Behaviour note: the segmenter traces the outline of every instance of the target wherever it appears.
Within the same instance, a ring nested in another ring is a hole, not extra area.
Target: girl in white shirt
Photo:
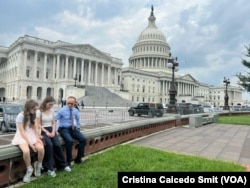
[[[12,144],[14,145],[18,145],[22,152],[24,161],[27,168],[25,176],[23,178],[23,182],[30,182],[31,176],[33,172],[33,168],[31,164],[30,148],[31,150],[32,148],[33,152],[37,152],[38,161],[34,162],[34,169],[35,167],[34,175],[37,177],[41,176],[42,160],[43,162],[44,152],[44,147],[39,135],[38,130],[37,124],[35,122],[36,115],[36,111],[38,107],[38,103],[31,99],[26,101],[23,112],[19,113],[16,119],[16,132],[14,138],[13,136]]]
[[[44,140],[45,144],[44,149],[45,147],[45,153],[43,163],[43,168],[48,171],[47,172],[48,175],[53,177],[57,176],[54,170],[55,165],[58,170],[64,170],[70,172],[71,170],[66,161],[65,158],[60,141],[56,132],[56,124],[54,116],[54,112],[52,108],[55,102],[54,98],[51,96],[47,96],[40,105],[39,110],[36,111],[36,117],[37,123],[39,126],[41,130],[41,134]]]

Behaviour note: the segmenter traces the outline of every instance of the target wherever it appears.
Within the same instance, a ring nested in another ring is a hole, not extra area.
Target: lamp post
[[[75,82],[75,87],[76,87],[77,75],[76,73],[74,78]]]
[[[167,65],[167,67],[172,69],[172,80],[169,91],[170,98],[168,107],[167,112],[170,113],[177,113],[176,100],[177,91],[175,85],[175,81],[174,72],[177,71],[178,71],[178,65],[179,65],[177,61],[177,57],[175,58],[171,58],[171,53],[169,53],[169,57]]]
[[[223,110],[229,110],[228,100],[229,102],[228,89],[227,88],[230,83],[230,82],[229,78],[225,78],[225,76],[223,81],[226,85],[225,96],[224,98],[225,102],[224,100],[224,105]]]

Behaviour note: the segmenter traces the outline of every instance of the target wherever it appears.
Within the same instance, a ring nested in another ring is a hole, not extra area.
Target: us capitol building
[[[74,95],[79,99],[85,96],[85,86],[105,87],[114,93],[133,102],[154,102],[169,103],[169,90],[172,79],[172,70],[166,66],[170,58],[171,49],[164,34],[156,27],[153,6],[150,15],[148,18],[148,25],[140,34],[132,49],[133,52],[129,59],[129,67],[123,67],[122,60],[99,50],[89,44],[73,44],[61,41],[54,42],[27,35],[20,37],[12,44],[8,47],[0,47],[0,98],[4,97],[8,100],[15,100],[24,101],[30,98],[40,101],[46,96],[50,95],[59,100],[64,99],[70,95]],[[175,83],[177,91],[176,99],[178,103],[185,101],[198,104],[207,104],[219,106],[224,106],[225,86],[212,86],[198,81],[189,74],[183,75],[179,75],[175,73]],[[228,85],[229,104],[243,103],[242,98],[242,88]]]

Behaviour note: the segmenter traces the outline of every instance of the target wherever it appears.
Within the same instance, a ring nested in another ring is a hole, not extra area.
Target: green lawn
[[[218,118],[218,122],[216,123],[228,124],[243,125],[250,125],[250,115],[236,115],[234,116],[223,116]]]
[[[233,163],[217,160],[212,160],[200,157],[172,153],[154,149],[135,146],[127,144],[125,145],[119,145],[100,153],[90,156],[83,164],[77,165],[73,165],[72,173],[64,172],[58,172],[55,178],[48,177],[46,175],[22,186],[23,187],[32,188],[45,187],[82,188],[117,188],[117,172],[122,171],[126,172],[130,171],[139,172],[148,171],[153,172],[157,171],[172,172],[183,172],[187,171],[192,172],[206,172],[210,171],[237,172],[245,172],[245,167]]]
[[[31,182],[27,184],[23,184],[22,187],[33,188],[55,187],[72,188],[70,187],[79,188],[117,188],[117,172],[121,171],[126,172],[130,171],[139,172],[146,172],[144,171],[153,172],[157,171],[172,172],[207,172],[211,171],[216,172],[220,171],[225,172],[242,172],[246,171],[246,168],[238,164],[217,160],[213,160],[194,156],[178,154],[150,148],[142,147],[127,144],[125,145],[118,145],[99,153],[90,156],[85,160],[84,164],[77,165],[73,165],[71,173],[65,172],[58,172],[56,177],[52,178],[45,175],[41,178],[35,179]],[[233,124],[250,125],[250,116],[228,116],[224,117],[219,117],[217,122],[225,124],[228,123]]]

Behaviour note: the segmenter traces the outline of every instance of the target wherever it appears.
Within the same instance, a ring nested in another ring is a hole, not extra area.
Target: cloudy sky
[[[226,77],[230,79],[232,85],[236,85],[237,79],[234,74],[241,72],[242,73],[250,72],[241,63],[241,59],[246,57],[246,51],[245,46],[250,44],[250,21],[249,16],[250,8],[250,4],[248,0],[235,0],[233,1],[223,0],[118,0],[7,0],[0,0],[0,46],[8,47],[17,39],[25,34],[53,41],[61,40],[67,42],[75,44],[89,44],[102,51],[109,53],[113,56],[122,59],[125,67],[128,67],[128,59],[132,54],[132,48],[141,32],[147,27],[152,4],[154,7],[154,14],[156,18],[156,25],[165,35],[170,46],[173,56],[177,56],[180,64],[178,74],[182,75],[186,74],[190,74],[200,82],[218,86],[223,84],[223,78]]]

